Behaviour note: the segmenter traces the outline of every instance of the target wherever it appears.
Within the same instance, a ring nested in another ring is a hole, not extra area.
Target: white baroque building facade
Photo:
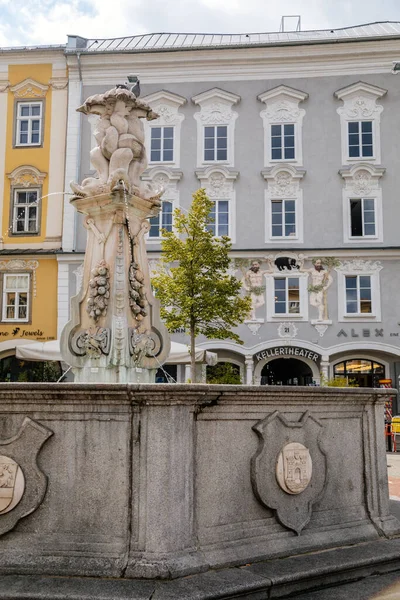
[[[84,98],[126,81],[128,73],[139,75],[142,96],[161,116],[147,125],[148,168],[143,177],[165,187],[161,217],[152,220],[147,248],[154,265],[160,256],[160,229],[173,227],[173,208],[189,209],[192,193],[202,186],[215,203],[214,234],[231,236],[233,270],[253,300],[248,320],[237,328],[244,345],[225,340],[198,339],[197,345],[217,353],[219,361],[236,364],[244,384],[319,384],[322,377],[346,376],[363,386],[377,386],[389,379],[396,388],[400,379],[399,238],[400,208],[399,197],[400,112],[398,108],[400,77],[396,77],[396,61],[400,59],[400,23],[382,23],[339,30],[229,36],[158,34],[108,40],[92,40],[69,36],[66,52],[69,74],[69,104],[67,144],[66,181],[81,180],[93,171],[89,161],[93,124],[74,111]],[[59,257],[59,284],[73,296],[79,284],[86,234],[79,217],[66,201],[64,213],[63,252]],[[69,317],[64,304],[59,313],[59,331]],[[188,341],[183,334],[175,333],[176,341]],[[184,380],[185,374],[177,369],[177,380]]]

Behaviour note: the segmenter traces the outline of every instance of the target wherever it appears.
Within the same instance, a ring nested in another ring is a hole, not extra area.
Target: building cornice
[[[340,45],[334,44],[310,46],[255,48],[237,48],[210,50],[164,52],[135,54],[135,67],[142,84],[151,83],[193,82],[198,80],[214,82],[256,79],[264,80],[271,79],[315,77],[345,75],[356,75],[361,77],[370,73],[390,73],[392,69],[393,57],[400,54],[400,39],[355,42]],[[132,54],[82,54],[80,58],[84,84],[89,85],[106,85],[121,82],[132,67]],[[78,78],[78,67],[75,55],[66,55],[72,81]]]

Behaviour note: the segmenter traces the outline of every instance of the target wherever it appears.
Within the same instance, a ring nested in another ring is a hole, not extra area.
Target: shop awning
[[[62,361],[60,349],[60,344],[59,340],[44,342],[33,342],[17,346],[16,349],[16,358],[32,361]],[[165,364],[186,364],[190,363],[190,355],[187,345],[175,342],[171,342],[171,352]],[[195,351],[196,359],[196,363],[205,363],[209,365],[215,365],[217,362],[217,354],[196,347]]]

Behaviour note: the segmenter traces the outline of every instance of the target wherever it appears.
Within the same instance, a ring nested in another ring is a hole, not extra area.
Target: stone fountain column
[[[158,117],[151,110],[123,85],[104,94],[91,97],[78,109],[87,114],[93,113],[100,115],[96,133],[98,145],[91,153],[91,160],[98,170],[98,176],[84,180],[81,185],[70,184],[76,195],[71,201],[77,211],[85,215],[84,223],[88,233],[82,287],[78,295],[71,299],[71,318],[61,334],[61,351],[64,361],[71,365],[77,382],[132,382],[143,383],[154,382],[156,370],[167,358],[170,348],[168,333],[160,320],[158,302],[152,294],[145,244],[145,235],[149,228],[148,218],[160,212],[162,191],[154,191],[140,181],[140,175],[147,166],[142,123],[140,119]]]

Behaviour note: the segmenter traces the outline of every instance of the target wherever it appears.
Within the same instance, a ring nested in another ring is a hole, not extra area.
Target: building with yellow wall
[[[39,340],[45,341],[57,338],[57,281],[58,273],[57,252],[61,250],[68,82],[63,46],[8,50],[0,53],[0,188],[2,192],[0,196],[0,381],[9,380],[8,365],[17,345]]]

